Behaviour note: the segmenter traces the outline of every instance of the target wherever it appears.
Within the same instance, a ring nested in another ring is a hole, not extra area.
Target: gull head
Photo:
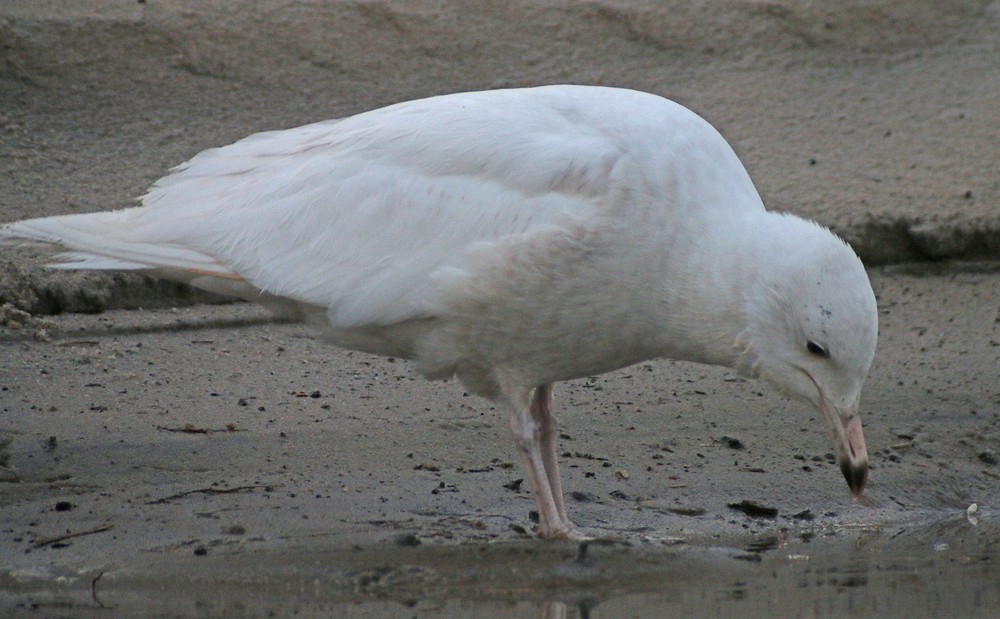
[[[790,216],[781,216],[771,241],[762,238],[757,273],[747,299],[747,329],[740,343],[743,353],[740,366],[743,371],[771,382],[790,397],[810,402],[817,407],[831,435],[839,465],[854,496],[860,496],[867,480],[868,459],[859,412],[860,393],[874,356],[878,331],[876,302],[869,279],[861,262],[849,246],[824,227]]]

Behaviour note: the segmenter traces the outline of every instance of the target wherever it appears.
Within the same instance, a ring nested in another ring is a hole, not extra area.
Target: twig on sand
[[[205,434],[234,432],[238,431],[234,423],[227,423],[225,428],[219,429],[197,427],[192,424],[187,424],[181,427],[170,427],[159,425],[155,426],[157,430],[179,433],[196,434]]]
[[[40,548],[70,539],[98,533],[110,530],[113,525],[106,524],[92,529],[76,532],[70,532],[62,535],[36,540],[33,544],[34,548]]]
[[[146,502],[147,505],[160,504],[166,503],[172,500],[195,494],[228,494],[245,491],[250,491],[259,488],[267,488],[263,485],[255,484],[253,485],[239,486],[231,488],[208,488],[196,489],[183,492]]]
[[[97,591],[97,583],[103,576],[105,572],[101,571],[91,581],[91,594],[92,598],[97,605],[101,608],[109,608],[98,598]]]

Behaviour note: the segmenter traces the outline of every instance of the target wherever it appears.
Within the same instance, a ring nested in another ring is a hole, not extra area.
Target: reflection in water
[[[597,586],[588,589],[588,603],[577,607],[571,602],[549,602],[541,606],[541,616],[572,618],[681,615],[726,617],[753,616],[874,616],[993,617],[1000,604],[1000,523],[990,520],[974,505],[956,517],[917,526],[875,527],[851,535],[841,532],[831,538],[816,537],[811,543],[768,536],[745,541],[741,548],[688,549],[677,559],[683,570],[660,570],[658,584],[625,567],[614,591]],[[592,565],[598,566],[610,557],[590,557]],[[635,582],[632,591],[624,584],[627,579]]]
[[[570,619],[677,616],[745,617],[750,616],[895,616],[990,617],[1000,606],[1000,523],[991,518],[992,508],[980,508],[924,525],[898,525],[834,531],[819,529],[805,542],[801,534],[740,537],[718,545],[592,544],[585,548],[570,544],[539,543],[454,546],[377,544],[337,555],[333,565],[329,549],[201,557],[197,563],[178,562],[179,572],[160,564],[153,573],[117,572],[93,581],[79,577],[77,590],[67,584],[60,599],[49,589],[31,590],[30,583],[0,584],[0,609],[29,607],[92,608],[96,599],[122,616],[158,614],[178,616],[265,615],[293,608],[298,616],[455,618],[464,617]]]
[[[555,601],[546,601],[542,606],[541,615],[542,619],[566,619],[571,616],[574,619],[590,619],[591,615],[590,611],[592,604],[588,601],[581,601],[574,604],[569,604],[565,602]],[[575,612],[571,615],[568,613],[571,606]]]
[[[567,608],[566,604],[562,602],[549,601],[544,603],[542,613],[542,619],[566,619],[567,615]]]

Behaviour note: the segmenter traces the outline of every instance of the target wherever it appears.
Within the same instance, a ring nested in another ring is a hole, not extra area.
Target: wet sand
[[[747,539],[728,540],[742,545],[661,548],[623,543],[578,545],[566,542],[447,546],[389,545],[346,549],[331,557],[330,552],[305,549],[206,557],[193,566],[189,560],[166,558],[147,570],[94,574],[50,586],[44,593],[25,587],[18,592],[44,612],[70,608],[76,616],[117,614],[132,616],[185,616],[490,617],[567,617],[752,616],[807,617],[826,616],[993,617],[1000,585],[995,577],[997,527],[972,529],[964,518],[927,527],[871,528],[850,533],[851,540],[823,538],[806,541],[764,536],[747,545]],[[936,540],[933,549],[926,548],[927,539]]]
[[[275,323],[253,305],[199,306],[178,310],[124,311],[34,319],[0,338],[4,430],[12,440],[7,483],[0,484],[4,601],[15,609],[54,601],[80,607],[145,605],[167,586],[172,604],[239,606],[257,599],[258,609],[283,607],[283,594],[318,614],[330,605],[421,600],[424,611],[464,600],[449,616],[511,604],[590,599],[651,609],[663,604],[733,610],[812,599],[820,589],[843,594],[845,571],[872,585],[830,604],[883,604],[881,583],[913,590],[892,602],[919,615],[933,597],[975,614],[999,594],[996,581],[1000,422],[994,381],[1000,356],[996,342],[1000,273],[967,265],[962,272],[917,276],[890,268],[873,273],[882,319],[880,348],[862,406],[872,458],[871,483],[862,501],[851,501],[815,412],[722,369],[659,361],[560,386],[556,394],[564,430],[560,449],[571,510],[580,527],[601,540],[591,546],[601,573],[576,576],[578,546],[533,539],[530,494],[518,482],[522,477],[503,414],[450,383],[425,383],[406,363],[331,349],[300,325]],[[800,595],[783,602],[774,592],[774,579]],[[726,598],[739,581],[755,594]],[[89,583],[100,574],[101,598],[92,599]],[[747,501],[777,514],[735,509]],[[977,525],[965,516],[975,502]]]
[[[200,151],[258,131],[333,117],[412,97],[477,88],[563,82],[614,84],[658,92],[692,107],[719,127],[744,159],[769,207],[815,217],[845,235],[872,267],[880,311],[880,346],[861,402],[873,472],[864,500],[851,501],[816,412],[723,369],[662,361],[556,387],[561,459],[570,508],[581,528],[599,538],[581,558],[579,545],[538,541],[532,534],[532,508],[503,414],[452,383],[426,383],[406,363],[332,349],[299,325],[279,323],[252,305],[206,305],[207,296],[137,277],[52,273],[41,269],[39,251],[4,249],[0,262],[0,436],[0,547],[0,608],[73,616],[155,610],[165,615],[517,616],[565,613],[569,616],[764,615],[988,616],[996,607],[1000,484],[1000,269],[1000,186],[996,185],[1000,90],[995,79],[1000,20],[997,3],[844,4],[826,15],[806,6],[726,2],[699,9],[639,3],[481,5],[477,11],[449,4],[258,2],[238,13],[207,2],[81,3],[13,2],[0,6],[0,132],[0,210],[2,219],[126,206],[169,168]]]

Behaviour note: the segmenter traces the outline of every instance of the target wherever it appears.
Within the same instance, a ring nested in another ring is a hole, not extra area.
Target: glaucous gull
[[[154,184],[138,208],[32,219],[0,226],[0,238],[39,241],[63,246],[55,268],[137,270],[257,302],[302,318],[340,347],[411,359],[427,379],[458,378],[468,390],[505,407],[540,514],[540,536],[579,538],[564,505],[555,450],[557,424],[552,412],[552,383],[606,372],[656,357],[730,366],[744,375],[766,379],[786,393],[819,408],[851,491],[859,496],[867,479],[867,455],[857,403],[878,340],[876,302],[863,265],[848,245],[822,226],[790,215],[767,212],[746,170],[720,133],[693,112],[660,96],[616,88],[559,85],[447,95],[402,103],[343,119],[253,135],[226,147],[204,151]]]

